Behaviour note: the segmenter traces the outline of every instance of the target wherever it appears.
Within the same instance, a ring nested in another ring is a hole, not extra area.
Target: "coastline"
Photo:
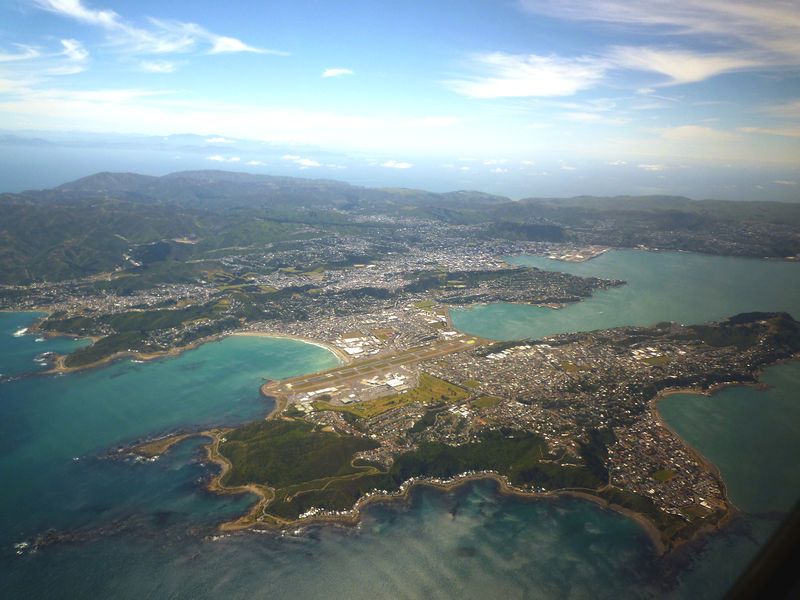
[[[756,373],[756,382],[731,382],[714,384],[705,389],[699,388],[671,388],[660,391],[649,403],[649,411],[659,425],[675,436],[700,465],[714,476],[720,486],[725,505],[725,514],[713,525],[708,525],[699,529],[689,538],[677,541],[673,547],[675,548],[691,541],[702,534],[720,530],[734,517],[738,510],[729,497],[727,485],[718,466],[689,443],[671,426],[664,419],[658,410],[657,404],[666,397],[677,394],[691,394],[710,397],[718,392],[731,387],[742,386],[752,387],[758,389],[765,389],[766,385],[759,380],[765,369],[776,365],[795,360],[800,360],[800,352],[790,357],[778,360],[759,369]]]
[[[251,484],[244,486],[227,487],[220,482],[231,467],[230,462],[218,452],[221,435],[214,435],[209,432],[202,432],[208,437],[213,437],[206,450],[208,460],[220,466],[220,472],[212,478],[205,488],[210,491],[223,494],[254,493],[259,499],[246,513],[234,521],[221,523],[219,528],[223,533],[253,529],[284,530],[323,524],[356,525],[361,521],[361,510],[371,504],[408,501],[413,487],[427,487],[444,491],[451,491],[470,482],[492,480],[498,484],[498,492],[505,496],[528,500],[543,499],[553,499],[566,496],[590,501],[603,508],[630,518],[643,529],[658,555],[665,554],[666,548],[659,531],[652,522],[642,515],[624,507],[610,503],[604,499],[587,492],[567,489],[542,492],[531,492],[517,488],[510,484],[505,476],[492,472],[480,472],[457,476],[450,480],[436,481],[426,478],[412,478],[405,482],[396,493],[371,493],[358,499],[350,510],[330,512],[324,511],[285,522],[274,517],[259,521],[259,514],[274,497],[274,490],[266,486]]]
[[[238,330],[228,334],[234,336],[268,337],[275,338],[279,338],[290,339],[312,345],[329,351],[334,354],[346,364],[348,364],[353,361],[353,358],[339,348],[329,343],[309,338],[288,334],[266,332],[254,330]]]
[[[207,490],[221,494],[253,493],[258,499],[248,511],[236,520],[219,524],[220,532],[231,532],[251,529],[284,530],[322,524],[357,525],[361,518],[361,509],[372,503],[408,501],[411,489],[417,485],[448,491],[473,481],[492,480],[498,484],[498,492],[506,496],[530,500],[566,496],[586,500],[631,519],[639,525],[651,541],[657,554],[663,555],[703,535],[719,530],[727,524],[737,511],[728,496],[727,487],[717,466],[689,444],[668,425],[657,411],[656,405],[663,398],[676,393],[691,393],[709,396],[722,389],[735,385],[750,385],[756,387],[764,384],[732,382],[714,385],[707,389],[677,388],[662,390],[650,403],[650,409],[659,424],[676,436],[697,461],[714,476],[720,485],[725,503],[725,513],[714,524],[701,527],[685,539],[669,540],[667,545],[654,523],[643,514],[610,502],[586,490],[567,489],[535,492],[514,488],[503,475],[492,472],[468,473],[443,482],[422,477],[408,479],[396,493],[370,493],[358,499],[351,509],[343,511],[316,511],[297,519],[287,521],[264,514],[263,510],[274,497],[274,489],[258,484],[230,487],[223,485],[221,480],[231,467],[230,462],[219,453],[219,444],[226,430],[216,429],[190,434],[182,434],[171,440],[156,440],[154,444],[161,444],[165,451],[174,444],[189,437],[202,436],[212,438],[205,448],[208,460],[220,466],[220,470],[206,485]],[[266,418],[276,419],[286,405],[286,398],[269,396],[275,399],[275,407]],[[772,364],[800,358],[799,354]],[[267,395],[264,391],[265,384],[261,388],[262,394]]]
[[[72,367],[66,366],[65,362],[67,355],[58,355],[53,366],[49,369],[34,374],[37,375],[57,375],[96,368],[124,358],[130,358],[138,360],[147,361],[168,357],[176,357],[186,351],[194,349],[206,343],[217,341],[233,336],[247,336],[290,339],[322,348],[332,353],[346,364],[353,360],[336,347],[321,341],[291,335],[247,330],[237,330],[235,331],[222,333],[198,339],[185,345],[158,352],[123,351],[112,354],[92,363]],[[66,333],[45,332],[40,330],[37,323],[29,328],[29,333],[41,334],[48,338],[61,337],[69,337],[77,339],[92,339],[92,344],[103,337],[98,336],[82,336]]]
[[[676,393],[688,393],[710,396],[722,389],[736,385],[763,386],[758,380],[764,369],[779,363],[800,358],[800,353],[791,357],[770,363],[755,373],[756,381],[725,382],[712,385],[705,389],[691,388],[675,388],[662,390],[649,403],[649,408],[659,426],[671,432],[698,462],[706,470],[716,479],[721,488],[725,511],[715,523],[698,528],[686,539],[668,540],[666,545],[654,523],[643,514],[609,502],[588,490],[584,491],[569,489],[533,492],[513,487],[504,476],[490,472],[470,473],[445,481],[433,481],[427,478],[413,478],[403,484],[398,492],[389,494],[370,493],[358,499],[350,510],[331,512],[325,511],[293,520],[285,521],[264,513],[264,509],[274,498],[274,490],[268,486],[256,484],[228,487],[222,484],[222,480],[231,468],[230,462],[219,453],[219,443],[229,429],[211,429],[201,432],[181,434],[137,446],[135,451],[153,457],[161,454],[184,439],[199,436],[210,438],[210,443],[205,446],[208,459],[221,467],[219,472],[207,483],[207,490],[221,494],[253,493],[259,499],[241,518],[218,525],[221,531],[234,531],[264,526],[274,529],[308,526],[320,522],[347,524],[359,523],[361,508],[373,502],[406,501],[409,497],[410,489],[418,485],[445,490],[450,490],[471,481],[490,479],[498,483],[498,491],[504,495],[528,499],[570,496],[585,499],[630,518],[642,527],[660,555],[672,550],[706,533],[721,529],[737,511],[728,496],[727,487],[717,466],[689,444],[665,422],[657,408],[657,403],[663,398]],[[236,330],[198,339],[187,345],[155,353],[119,352],[94,363],[77,367],[67,367],[63,364],[65,356],[59,356],[55,367],[42,373],[62,373],[96,367],[126,356],[147,360],[168,356],[176,356],[207,342],[220,340],[232,335],[291,339],[316,346],[332,352],[346,364],[352,362],[352,358],[330,344],[297,336],[253,330]],[[275,399],[275,406],[266,419],[276,418],[286,406],[287,398],[271,396],[264,391],[273,383],[265,383],[260,388],[261,394]],[[64,335],[70,337],[80,336],[47,332],[40,332],[53,337]],[[39,322],[29,330],[38,332]]]

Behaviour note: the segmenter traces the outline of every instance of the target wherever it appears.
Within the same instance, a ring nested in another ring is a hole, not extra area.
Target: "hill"
[[[393,237],[387,232],[417,218],[460,227],[465,240],[492,238],[632,247],[641,246],[749,256],[785,257],[800,254],[800,203],[696,201],[687,198],[664,196],[598,198],[587,196],[565,199],[528,199],[517,201],[476,191],[437,193],[411,189],[367,188],[330,180],[270,176],[212,170],[180,172],[158,177],[127,173],[98,173],[51,189],[0,195],[0,284],[12,284],[64,280],[146,267],[150,263],[167,261],[181,269],[162,269],[159,277],[175,280],[177,272],[186,274],[186,261],[218,258],[220,249],[258,247],[287,240],[302,240],[311,235],[346,233],[370,236],[382,230],[385,239]]]

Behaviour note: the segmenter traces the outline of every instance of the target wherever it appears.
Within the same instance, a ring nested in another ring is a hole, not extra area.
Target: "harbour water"
[[[647,536],[633,521],[580,499],[524,500],[502,497],[491,482],[470,483],[450,493],[417,487],[410,502],[369,506],[359,528],[324,527],[285,535],[244,533],[214,540],[215,524],[247,509],[251,497],[214,497],[202,487],[216,467],[203,463],[202,440],[187,439],[154,463],[115,457],[117,447],[166,433],[243,422],[264,416],[271,407],[257,392],[263,377],[280,378],[333,366],[339,359],[318,347],[286,339],[230,337],[167,359],[137,364],[126,359],[97,369],[65,375],[22,378],[0,383],[0,575],[4,597],[227,598],[277,597],[428,598],[673,598],[720,597],[800,493],[795,465],[800,456],[799,362],[776,365],[763,375],[771,389],[731,388],[708,398],[692,394],[669,396],[658,405],[665,419],[695,447],[719,466],[741,513],[729,527],[671,558],[658,558]],[[600,275],[625,279],[642,294],[660,294],[635,276],[641,269],[662,270],[651,284],[663,290],[690,286],[694,295],[671,301],[692,304],[691,312],[664,313],[665,302],[644,301],[654,312],[639,315],[619,299],[594,312],[616,311],[612,324],[646,324],[667,319],[703,321],[747,310],[786,310],[800,315],[800,265],[664,253],[611,253],[581,265],[547,262],[548,268],[597,269]],[[36,341],[13,336],[36,315],[0,313],[0,373],[39,369],[32,359],[58,340]],[[560,318],[569,311],[521,307],[518,327],[555,332],[563,323],[541,325],[541,315]],[[742,299],[739,281],[719,289],[700,284],[711,276],[727,281],[748,275],[761,288]],[[572,316],[572,330],[608,327],[608,323]],[[492,317],[486,326],[494,338],[508,338],[506,325]],[[479,308],[459,314],[481,326]],[[24,546],[38,537],[41,547]],[[576,305],[591,307],[593,298]]]
[[[742,312],[755,311],[785,311],[800,319],[800,263],[709,256],[679,252],[647,252],[630,250],[608,252],[584,263],[570,263],[532,256],[520,256],[507,259],[510,263],[584,276],[621,279],[628,283],[624,286],[598,291],[592,296],[562,309],[502,303],[450,310],[454,326],[460,330],[494,339],[510,340],[525,337],[537,338],[566,332],[602,329],[626,325],[649,326],[661,321],[673,321],[689,324],[722,319]]]

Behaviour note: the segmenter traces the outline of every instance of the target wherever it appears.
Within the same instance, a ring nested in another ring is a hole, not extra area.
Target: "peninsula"
[[[756,384],[762,368],[800,353],[800,324],[785,314],[749,313],[709,325],[691,326],[663,323],[651,328],[624,328],[497,344],[464,336],[446,350],[418,349],[389,361],[361,360],[330,371],[263,385],[263,392],[276,395],[279,409],[266,419],[233,429],[215,432],[208,456],[224,466],[210,487],[220,492],[255,492],[261,498],[248,515],[222,529],[292,527],[323,520],[355,521],[363,504],[379,499],[402,498],[414,483],[447,487],[484,476],[497,480],[503,492],[524,495],[575,494],[601,503],[635,518],[651,535],[658,550],[668,551],[700,532],[724,525],[733,510],[718,471],[661,422],[655,406],[661,395],[679,390],[708,392],[724,385]]]
[[[494,478],[503,492],[526,495],[577,494],[633,516],[650,532],[657,547],[666,552],[703,530],[721,526],[733,510],[718,471],[661,422],[655,404],[663,394],[684,389],[706,392],[725,385],[756,384],[762,368],[800,353],[800,325],[786,313],[745,313],[714,323],[687,325],[670,322],[500,342],[465,334],[452,324],[450,308],[502,302],[561,308],[626,282],[511,265],[502,259],[524,253],[580,263],[614,248],[665,248],[790,259],[800,254],[800,213],[795,205],[714,203],[713,217],[704,204],[674,197],[511,201],[477,192],[434,194],[418,191],[357,188],[340,183],[204,171],[143,179],[134,175],[101,174],[52,190],[0,197],[8,211],[39,214],[51,257],[23,244],[3,248],[4,253],[28,252],[5,271],[0,254],[0,310],[44,310],[48,315],[32,328],[40,334],[90,337],[93,343],[56,360],[55,371],[89,368],[126,355],[146,359],[173,354],[207,341],[234,334],[286,336],[324,345],[342,359],[341,367],[282,381],[264,381],[261,392],[277,401],[269,418],[233,429],[209,430],[209,457],[224,466],[210,486],[221,493],[253,492],[261,498],[247,515],[225,527],[292,527],[321,520],[354,521],[365,502],[403,496],[415,484],[451,486],[476,478]],[[188,433],[140,446],[135,450],[152,457]],[[143,230],[125,226],[131,214],[150,225]],[[70,229],[76,216],[83,218],[84,230]]]

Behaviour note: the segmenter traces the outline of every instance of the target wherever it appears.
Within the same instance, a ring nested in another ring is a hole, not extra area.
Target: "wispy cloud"
[[[800,4],[793,0],[775,0],[767,6],[741,0],[645,0],[634,3],[612,0],[589,2],[582,0],[522,0],[522,6],[531,12],[567,19],[605,22],[617,27],[628,27],[639,32],[642,27],[650,27],[656,42],[641,46],[614,46],[598,49],[589,55],[574,56],[510,54],[499,52],[474,55],[467,63],[468,74],[444,82],[454,91],[475,98],[528,97],[566,97],[596,86],[613,78],[621,71],[637,71],[660,74],[666,78],[663,82],[635,89],[639,95],[651,95],[655,85],[676,85],[698,82],[721,74],[753,69],[794,67],[800,60]],[[708,47],[708,37],[713,38],[715,51],[700,50],[699,42]]]
[[[96,9],[85,6],[81,0],[32,0],[33,4],[46,11],[87,24],[99,27],[105,30],[109,42],[128,52],[136,54],[154,54],[181,53],[195,50],[200,46],[205,46],[206,54],[214,54],[232,52],[249,52],[279,54],[287,54],[283,52],[252,47],[237,39],[216,34],[196,24],[177,21],[166,21],[149,17],[147,26],[135,25],[126,20],[112,9]]]
[[[718,54],[706,54],[685,50],[670,50],[648,47],[619,46],[610,50],[608,57],[611,66],[658,73],[669,77],[668,84],[680,84],[700,81],[723,73],[761,66],[762,62],[744,55]]]
[[[562,117],[567,120],[581,123],[596,124],[619,125],[626,124],[629,120],[621,117],[612,117],[595,112],[571,112],[567,113],[563,113]]]
[[[715,129],[709,127],[692,125],[687,125],[669,128],[659,130],[661,137],[671,140],[682,141],[688,141],[693,140],[711,142],[729,142],[734,140],[741,136],[734,133]]]
[[[0,51],[0,63],[31,59],[39,56],[40,54],[38,50],[30,46],[21,44],[13,44],[18,50],[10,52],[4,51]]]
[[[381,166],[390,168],[401,169],[407,169],[413,166],[411,163],[405,162],[399,162],[395,160],[390,160],[381,164]]]
[[[233,163],[240,162],[241,159],[238,157],[224,157],[220,155],[213,155],[205,158],[211,161],[227,163]]]
[[[800,119],[800,100],[786,104],[769,106],[764,108],[765,111],[781,118]]]
[[[234,143],[234,140],[229,139],[222,137],[210,137],[203,140],[209,144],[230,144]]]
[[[337,77],[348,75],[354,75],[354,72],[352,70],[344,68],[330,68],[325,70],[322,74],[322,78]]]
[[[142,71],[153,73],[172,73],[177,69],[177,65],[173,61],[159,60],[148,60],[144,61],[141,61],[139,65]]]
[[[773,184],[774,183],[781,185],[797,185],[798,183],[797,181],[791,180],[774,180]]]
[[[710,36],[718,46],[758,53],[761,60],[774,64],[791,64],[800,59],[800,6],[795,0],[771,0],[768,4],[749,0],[643,0],[635,2],[624,0],[607,0],[600,2],[587,2],[583,0],[522,0],[522,5],[530,12],[575,20],[603,22],[618,26],[627,26],[639,32],[646,26],[651,32],[676,37],[693,36],[706,39]]]
[[[666,169],[666,165],[660,164],[638,164],[636,168],[642,169],[647,171],[656,172],[662,171]]]
[[[291,161],[298,165],[302,168],[317,167],[322,166],[322,163],[312,159],[304,158],[300,156],[296,155],[291,155],[287,154],[282,156],[283,159]]]
[[[739,130],[746,133],[753,133],[771,135],[791,137],[800,137],[800,125],[795,126],[781,127],[770,128],[748,127],[743,127]]]
[[[593,86],[605,76],[606,65],[594,58],[564,58],[556,56],[518,55],[494,52],[474,56],[467,66],[479,74],[455,79],[445,82],[454,91],[475,98],[526,97],[555,97],[572,95],[579,91]]]

